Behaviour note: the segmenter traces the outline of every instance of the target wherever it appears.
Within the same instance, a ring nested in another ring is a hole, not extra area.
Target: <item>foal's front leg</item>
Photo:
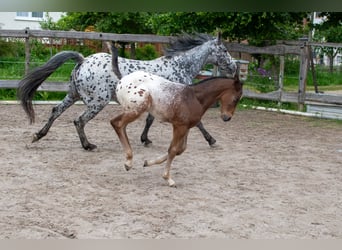
[[[126,155],[126,161],[124,165],[127,171],[131,169],[133,165],[133,154],[131,146],[127,135],[126,130],[127,125],[137,119],[140,115],[135,112],[131,112],[129,113],[125,113],[121,114],[110,121],[111,124],[118,136]]]
[[[195,126],[200,130],[200,131],[210,146],[214,147],[215,146],[214,144],[216,143],[216,139],[211,136],[208,131],[207,132],[203,125],[201,121]]]
[[[145,161],[144,163],[144,167],[150,166],[155,164],[159,164],[165,161],[167,161],[166,163],[165,170],[163,174],[163,178],[167,181],[170,187],[176,187],[175,181],[171,178],[171,176],[170,171],[172,162],[176,156],[181,154],[185,151],[187,143],[187,138],[189,131],[190,130],[186,127],[180,127],[174,126],[173,129],[173,138],[170,145],[168,150],[168,154],[162,156],[154,160]]]
[[[175,181],[171,178],[170,170],[171,168],[172,161],[174,160],[175,156],[180,155],[185,151],[187,143],[187,139],[189,131],[189,129],[185,128],[175,128],[174,126],[173,135],[173,139],[170,146],[168,151],[168,155],[164,172],[163,177],[168,183],[170,187],[176,187]]]

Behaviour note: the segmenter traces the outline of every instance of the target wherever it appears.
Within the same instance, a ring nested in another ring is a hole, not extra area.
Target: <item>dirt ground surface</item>
[[[140,142],[140,134],[144,125],[144,117],[129,126],[128,133],[134,152],[134,168],[127,172],[124,168],[124,154],[116,135],[109,122],[121,109],[116,105],[109,105],[93,120],[85,128],[90,141],[98,145],[96,152],[89,152],[82,149],[72,120],[85,109],[83,105],[74,105],[57,119],[46,137],[35,143],[31,143],[32,134],[43,126],[51,110],[52,105],[35,105],[36,123],[31,126],[20,105],[0,105],[0,167],[0,239],[45,239],[49,238],[104,239],[204,238],[247,239],[342,239],[342,122],[252,110],[238,110],[230,122],[225,123],[220,120],[218,108],[211,108],[202,119],[206,128],[217,140],[217,148],[210,148],[196,127],[190,131],[187,150],[175,159],[171,173],[178,188],[170,188],[162,177],[164,165],[143,168],[143,160],[158,157],[166,152],[171,138],[171,125],[155,122],[150,131],[151,147],[144,147]]]

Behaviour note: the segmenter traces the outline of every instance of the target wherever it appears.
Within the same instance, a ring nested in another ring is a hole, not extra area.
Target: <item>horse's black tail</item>
[[[114,41],[111,44],[112,63],[112,67],[113,71],[120,80],[122,77],[122,75],[119,69],[118,64],[118,50]]]
[[[34,123],[35,116],[32,104],[32,100],[36,91],[41,84],[58,68],[66,62],[67,60],[72,59],[79,65],[83,62],[84,58],[80,53],[72,51],[63,51],[53,56],[50,60],[43,65],[36,68],[30,72],[19,82],[17,95],[19,99],[24,110],[29,117],[30,123]]]

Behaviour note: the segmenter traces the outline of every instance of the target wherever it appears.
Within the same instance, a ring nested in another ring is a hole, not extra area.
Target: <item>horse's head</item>
[[[242,96],[243,90],[243,84],[239,79],[239,74],[236,74],[234,78],[235,79],[229,79],[230,83],[228,88],[223,92],[220,98],[221,110],[221,116],[222,120],[226,122],[230,120],[232,117],[234,113],[238,103]]]
[[[217,37],[216,38],[212,40],[211,54],[209,56],[207,60],[207,63],[211,63],[218,66],[220,70],[232,75],[236,72],[236,64],[227,50],[227,49],[222,41],[222,37],[220,32],[219,32]]]

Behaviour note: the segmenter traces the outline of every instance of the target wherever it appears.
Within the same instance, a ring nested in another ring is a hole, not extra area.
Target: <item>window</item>
[[[336,63],[339,65],[342,64],[342,55],[337,55],[336,59]]]
[[[16,12],[16,19],[21,20],[34,20],[41,21],[43,18],[43,12]]]

